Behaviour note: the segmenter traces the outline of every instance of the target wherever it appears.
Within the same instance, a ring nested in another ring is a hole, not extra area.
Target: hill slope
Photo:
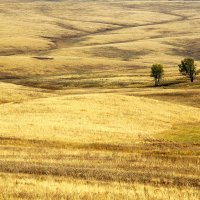
[[[60,97],[52,97],[44,98],[17,103],[8,103],[0,105],[0,115],[4,117],[0,121],[1,136],[19,138],[34,139],[59,140],[71,142],[85,142],[89,143],[98,142],[113,142],[112,139],[121,141],[118,137],[123,138],[127,136],[135,138],[139,135],[147,135],[157,133],[171,128],[173,124],[177,124],[200,121],[200,109],[192,107],[179,105],[146,98],[104,93],[105,94],[77,95],[68,95]],[[115,137],[110,140],[109,135]]]

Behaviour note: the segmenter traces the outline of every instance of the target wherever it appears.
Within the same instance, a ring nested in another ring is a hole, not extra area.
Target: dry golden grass
[[[185,123],[199,121],[200,111],[196,108],[161,102],[140,97],[132,97],[113,94],[88,94],[86,95],[70,95],[59,97],[53,97],[38,99],[21,103],[10,103],[1,105],[0,113],[3,117],[0,122],[1,129],[4,131],[1,134],[11,137],[30,138],[36,138],[52,140],[68,140],[78,142],[100,142],[106,143],[110,141],[108,135],[110,135],[111,142],[115,142],[113,140],[118,140],[122,142],[122,138],[128,135],[136,136],[141,135],[157,133],[171,128],[174,123]]]
[[[1,133],[0,143],[1,153],[0,158],[1,184],[1,199],[8,199],[82,199],[165,199],[199,199],[199,159],[200,149],[199,144],[188,143],[187,138],[184,144],[146,139],[158,136],[162,132],[161,138],[165,138],[165,134],[171,130],[176,123],[200,123],[200,110],[194,107],[179,105],[141,97],[128,96],[124,94],[74,94],[64,95],[58,92],[57,97],[52,97],[52,93],[41,93],[45,96],[40,96],[40,91],[35,90],[30,98],[31,91],[20,101],[16,103],[11,102],[1,104],[0,114],[2,117],[0,121]],[[18,91],[26,91],[26,87],[17,86],[12,90],[13,102]],[[5,83],[1,86],[12,86]]]
[[[94,199],[101,200],[105,199],[168,200],[172,199],[189,200],[195,200],[200,199],[200,138],[199,134],[200,114],[200,83],[199,75],[193,84],[189,83],[187,79],[180,76],[177,65],[183,57],[189,56],[194,57],[199,68],[199,40],[200,22],[199,18],[200,2],[188,2],[114,1],[110,0],[82,1],[62,0],[64,1],[2,0],[0,4],[0,157],[0,199]],[[149,75],[150,66],[154,63],[162,63],[165,67],[165,75],[161,87],[153,88],[153,81]]]
[[[13,74],[31,75],[59,73],[70,73],[72,69],[94,70],[100,66],[109,68],[111,70],[121,69],[125,66],[133,66],[138,65],[147,67],[154,62],[161,62],[169,67],[174,67],[181,58],[188,55],[198,58],[198,45],[194,42],[199,40],[198,32],[200,23],[198,16],[200,6],[198,2],[194,2],[193,4],[177,2],[168,3],[164,2],[158,4],[157,2],[151,3],[145,2],[141,3],[137,2],[123,1],[116,2],[110,1],[96,1],[72,2],[67,0],[59,2],[51,1],[11,1],[16,3],[8,3],[5,0],[1,2],[1,16],[0,21],[1,29],[0,54],[1,56],[0,65],[5,66],[1,71]],[[41,60],[32,58],[40,55],[51,56],[54,60]]]
[[[14,176],[11,174],[1,174],[1,190],[0,199],[28,199],[26,198],[34,199],[75,199],[73,200],[85,199],[89,200],[96,199],[100,200],[109,199],[114,199],[118,200],[125,199],[136,199],[149,200],[147,199],[163,200],[173,198],[178,200],[185,199],[195,200],[199,198],[198,190],[186,189],[179,189],[171,187],[165,188],[160,186],[160,187],[149,186],[141,184],[134,184],[118,183],[114,182],[109,184],[105,182],[100,184],[95,181],[83,181],[67,179],[63,178],[48,176],[44,178],[44,176],[34,176],[20,175]]]
[[[100,149],[96,145],[74,146],[66,145],[58,143],[49,143],[46,141],[17,140],[10,138],[1,138],[1,151],[0,160],[1,164],[0,168],[1,196],[2,199],[25,199],[29,198],[34,199],[94,199],[193,199],[195,200],[199,198],[199,159],[200,147],[196,145],[180,145],[173,143],[160,142],[148,140],[144,143],[134,144],[127,146],[106,146],[100,145]]]

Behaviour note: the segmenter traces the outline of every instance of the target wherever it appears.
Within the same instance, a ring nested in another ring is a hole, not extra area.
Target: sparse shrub
[[[155,86],[158,86],[160,83],[160,79],[162,79],[164,72],[163,66],[160,64],[153,64],[151,68],[151,77],[153,77],[155,81]]]
[[[177,65],[179,66],[179,70],[181,73],[189,78],[191,82],[193,82],[195,78],[197,73],[196,72],[196,66],[194,62],[194,59],[192,58],[187,58],[183,60],[182,59],[181,64]]]

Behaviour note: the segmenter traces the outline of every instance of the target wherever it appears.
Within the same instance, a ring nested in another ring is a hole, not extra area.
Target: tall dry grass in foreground
[[[8,139],[1,139],[0,172],[0,186],[1,199],[103,199],[167,199],[180,199],[196,200],[200,198],[200,182],[199,178],[200,174],[199,166],[200,160],[199,158],[200,150],[200,145],[184,145],[173,143],[162,142],[155,140],[148,140],[127,146],[107,146],[102,144],[79,146],[52,144],[47,144],[43,141],[45,147],[42,147],[42,141],[25,141],[19,145],[17,140]]]
[[[181,78],[176,66],[183,57],[192,55],[199,64],[199,33],[200,21],[199,17],[200,7],[200,2],[158,2],[98,0],[94,1],[77,1],[65,0],[61,1],[1,0],[0,7],[0,163],[0,199],[36,199],[102,200],[106,199],[111,200],[200,200],[200,108],[200,83],[199,76],[193,85]],[[149,74],[149,68],[152,63],[162,62],[166,67],[163,88],[151,88],[152,84]]]
[[[141,200],[139,199],[146,200],[154,199],[157,200],[168,200],[172,199],[181,200],[186,199],[191,200],[195,200],[199,199],[199,194],[198,190],[191,189],[187,188],[181,188],[167,187],[169,188],[161,187],[156,187],[148,185],[138,184],[111,183],[101,183],[93,181],[92,182],[88,181],[87,182],[83,181],[66,180],[62,178],[57,178],[47,177],[44,181],[44,177],[35,177],[37,178],[22,175],[17,177],[7,174],[7,178],[1,178],[1,183],[2,183],[0,191],[1,192],[0,197],[2,199],[46,199],[44,200],[52,199],[56,199],[85,200],[94,200],[92,199],[102,200],[106,199],[110,200],[117,199],[115,200],[128,199],[132,200],[134,199]],[[2,175],[5,176],[5,174]]]
[[[0,199],[7,199],[98,199],[149,199],[153,200],[162,199],[179,199],[194,200],[199,199],[200,179],[200,145],[193,139],[185,141],[188,131],[183,132],[187,127],[192,131],[191,126],[196,128],[192,130],[198,130],[200,112],[199,108],[140,97],[129,96],[125,89],[115,94],[105,93],[87,94],[73,94],[63,95],[64,91],[53,92],[25,87],[2,83],[1,87],[4,101],[0,106],[0,113],[1,117],[0,124],[1,129],[0,140]],[[167,142],[162,139],[171,139],[174,133],[177,142]],[[138,89],[134,95],[144,95]],[[9,96],[9,88],[13,94]],[[19,95],[19,91],[23,91],[23,95]],[[199,136],[194,134],[190,133],[191,136]],[[152,139],[158,137],[160,140]]]

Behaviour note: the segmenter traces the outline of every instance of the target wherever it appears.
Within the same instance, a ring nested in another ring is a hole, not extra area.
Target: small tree
[[[184,75],[190,78],[190,81],[193,82],[195,78],[196,74],[196,67],[194,61],[195,60],[191,58],[187,58],[183,60],[182,59],[181,64],[177,65],[179,66],[179,71]]]
[[[151,77],[153,77],[155,81],[155,86],[158,86],[160,83],[160,78],[161,80],[164,73],[163,66],[160,64],[153,64],[151,68]]]

